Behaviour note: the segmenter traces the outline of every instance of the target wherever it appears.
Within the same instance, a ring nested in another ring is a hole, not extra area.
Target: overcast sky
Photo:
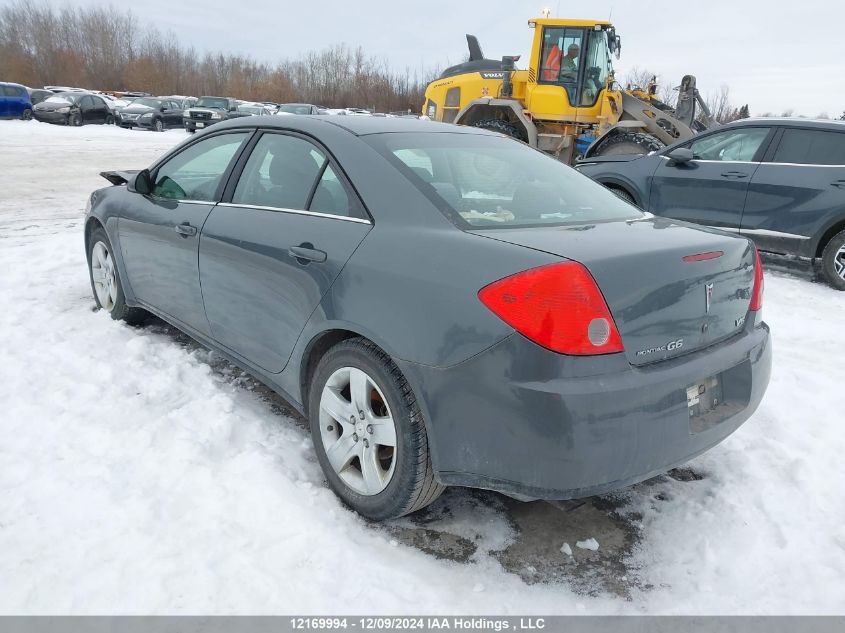
[[[147,0],[116,5],[133,9],[136,15],[165,31],[174,30],[184,42],[200,49],[242,53],[271,62],[340,42],[363,46],[368,54],[387,59],[396,69],[442,66],[459,62],[466,53],[465,32],[478,35],[486,57],[523,54],[518,66],[524,68],[532,37],[526,20],[539,16],[544,5],[550,8],[553,16],[604,19],[610,16],[623,40],[622,58],[614,64],[621,81],[633,66],[653,70],[676,85],[683,73],[696,75],[699,89],[706,94],[727,83],[734,105],[749,104],[752,114],[781,113],[789,109],[806,116],[840,115],[845,108],[845,91],[842,29],[845,24],[845,3],[837,1],[804,0],[798,4],[777,0],[712,0],[707,3],[645,0],[569,2],[520,0],[426,0],[412,3],[393,0],[250,0],[246,1],[218,0]],[[109,5],[109,0],[75,0],[78,6]]]

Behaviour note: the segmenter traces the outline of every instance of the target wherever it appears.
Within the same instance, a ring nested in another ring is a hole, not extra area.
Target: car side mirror
[[[694,155],[691,149],[683,147],[678,147],[665,155],[675,164],[685,164],[694,159]]]
[[[127,183],[127,190],[134,193],[138,193],[142,195],[147,195],[151,192],[152,186],[150,173],[148,169],[144,169],[136,174],[134,178]]]
[[[164,112],[168,110],[167,106],[163,106],[163,104],[160,108],[160,112]]]

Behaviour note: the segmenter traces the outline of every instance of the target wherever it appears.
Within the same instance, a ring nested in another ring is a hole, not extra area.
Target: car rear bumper
[[[469,360],[449,368],[436,368],[398,361],[414,387],[427,421],[432,455],[440,480],[446,484],[493,489],[522,498],[571,499],[603,493],[641,481],[681,464],[719,443],[736,429],[756,410],[768,385],[771,367],[771,347],[768,326],[749,323],[739,335],[709,348],[648,366],[634,367],[621,354],[593,357],[568,357],[550,352],[515,334]],[[725,399],[710,415],[690,417],[687,388],[715,375],[720,377]]]

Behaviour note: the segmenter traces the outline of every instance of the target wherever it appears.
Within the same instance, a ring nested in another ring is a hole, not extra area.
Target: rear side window
[[[3,94],[8,97],[19,97],[23,95],[23,90],[19,88],[11,86],[3,86]]]
[[[215,201],[222,178],[248,133],[244,132],[214,136],[193,144],[166,162],[157,169],[152,194],[159,197],[182,200],[207,201]]]
[[[324,154],[309,142],[297,137],[278,134],[264,134],[254,148],[241,175],[232,199],[232,203],[298,210],[305,210],[315,184],[327,161]]]
[[[773,158],[773,162],[803,164],[830,165],[845,165],[845,134],[833,131],[798,129],[785,129],[780,142]]]
[[[298,137],[281,134],[264,134],[256,145],[243,170],[232,198],[232,203],[282,209],[305,210],[342,216],[361,216],[358,208],[351,199],[324,152],[310,142]]]
[[[520,226],[566,225],[588,225],[593,223],[644,217],[639,211],[605,188],[560,162],[519,142],[498,136],[455,133],[372,134],[362,138],[385,157],[439,209],[457,225],[464,228],[510,228]]]

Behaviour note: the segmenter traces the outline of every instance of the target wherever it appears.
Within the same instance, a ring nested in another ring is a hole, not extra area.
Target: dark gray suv
[[[615,191],[620,196],[655,214],[688,221],[743,234],[753,239],[761,251],[794,257],[820,266],[823,275],[834,288],[845,291],[845,122],[795,119],[748,119],[727,125],[648,155],[612,155],[589,159],[575,166],[578,170]]]

